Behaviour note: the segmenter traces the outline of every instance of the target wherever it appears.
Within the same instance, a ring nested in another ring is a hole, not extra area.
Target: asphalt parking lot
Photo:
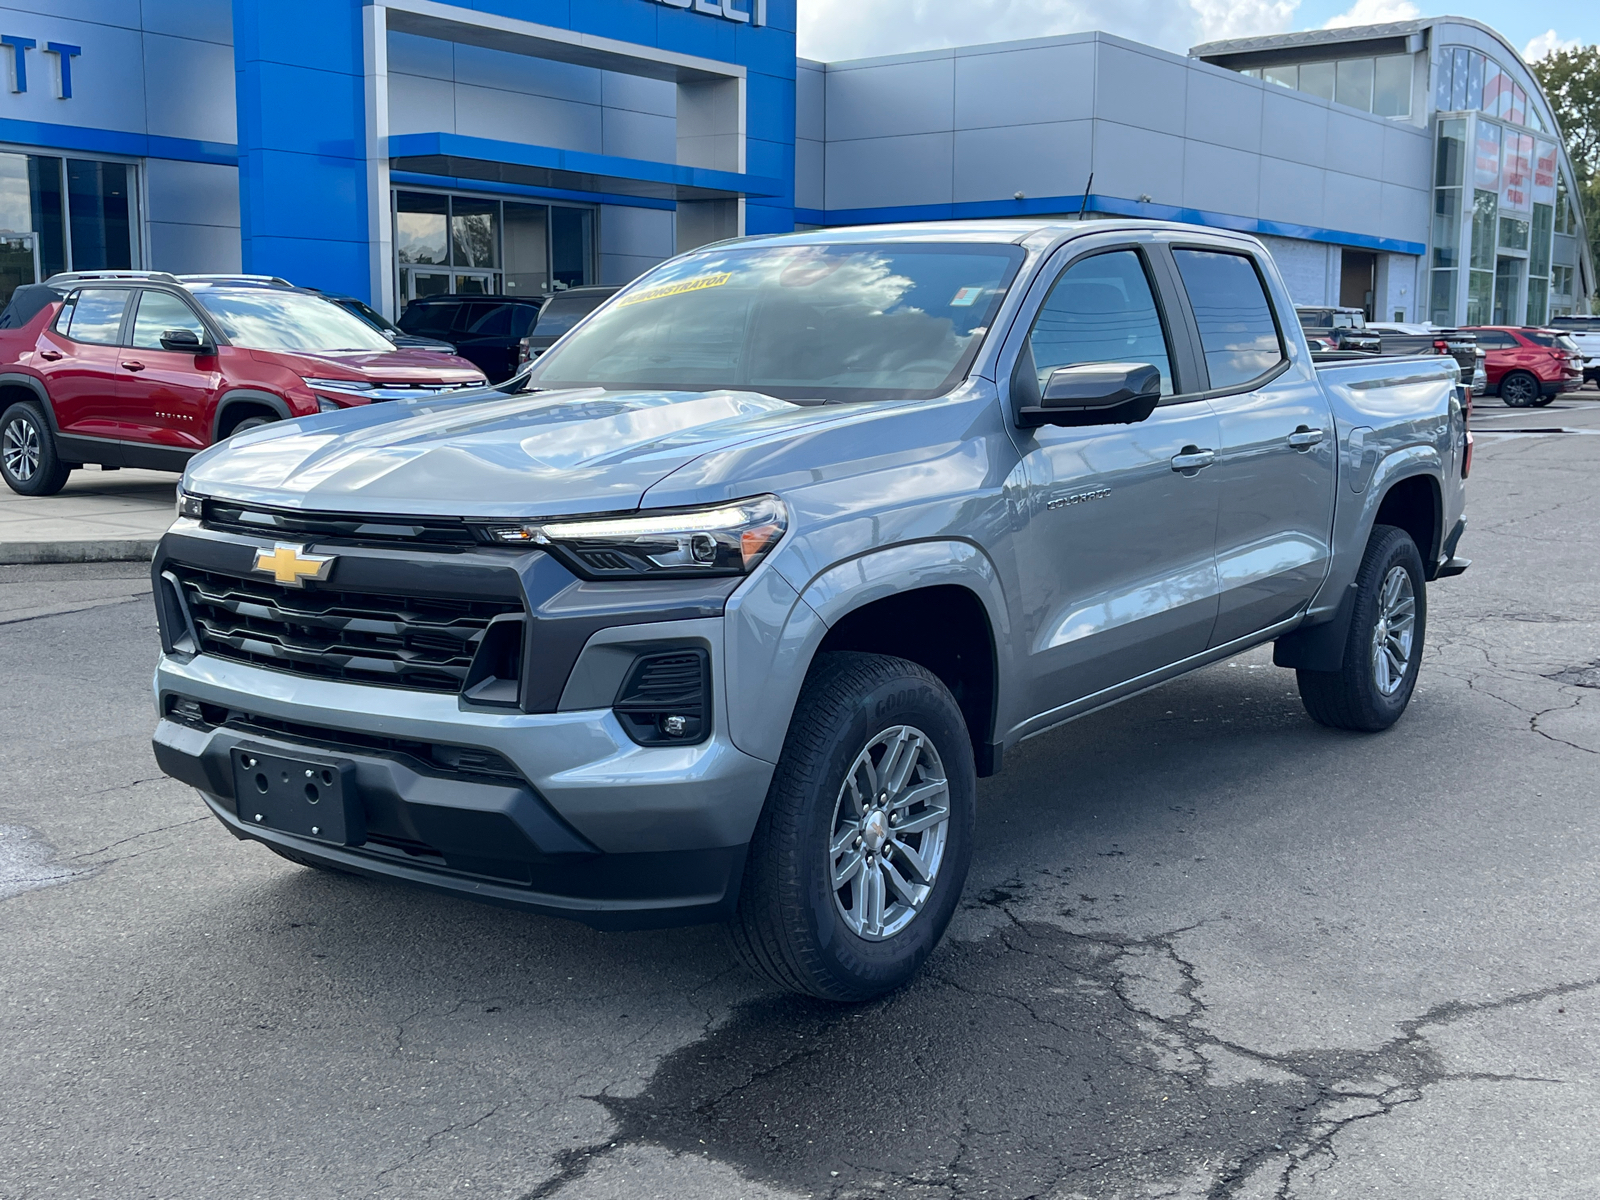
[[[737,966],[715,928],[618,935],[294,866],[226,834],[187,789],[159,775],[149,751],[155,622],[138,564],[0,566],[0,1082],[0,1198],[160,1198],[817,1196],[1554,1200],[1600,1196],[1600,483],[1600,405],[1589,391],[1538,410],[1481,407],[1464,576],[1430,587],[1428,656],[1410,713],[1388,734],[1364,738],[1314,726],[1265,649],[1027,742],[981,790],[980,841],[963,911],[926,972],[902,994],[856,1009],[833,1008],[776,994]]]

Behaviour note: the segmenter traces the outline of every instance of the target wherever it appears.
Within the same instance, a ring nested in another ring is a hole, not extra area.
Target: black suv
[[[519,369],[522,341],[530,332],[539,313],[543,297],[512,297],[500,295],[449,294],[412,299],[398,320],[399,328],[408,335],[440,339],[454,345],[457,354],[476,364],[494,384],[509,378]]]

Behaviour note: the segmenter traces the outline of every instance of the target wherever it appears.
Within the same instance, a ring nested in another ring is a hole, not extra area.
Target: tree
[[[1578,195],[1576,199],[1581,207],[1594,261],[1600,265],[1600,44],[1556,51],[1529,64],[1554,109],[1577,179]]]

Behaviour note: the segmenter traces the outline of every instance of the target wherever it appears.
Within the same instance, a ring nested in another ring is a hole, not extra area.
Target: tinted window
[[[469,331],[477,335],[498,337],[509,336],[522,337],[528,334],[538,310],[531,305],[511,304],[501,304],[492,307],[486,312],[475,316]]]
[[[144,291],[140,296],[131,343],[134,347],[148,349],[161,349],[161,335],[168,330],[191,330],[204,344],[211,339],[202,322],[182,300],[167,293]]]
[[[1052,371],[1068,365],[1104,362],[1152,364],[1161,370],[1162,394],[1173,393],[1168,351],[1161,321],[1139,254],[1129,249],[1097,255],[1074,263],[1063,273],[1047,297],[1028,339],[1042,390]]]
[[[779,397],[854,400],[915,398],[942,395],[965,373],[1023,259],[1021,248],[1004,244],[843,243],[781,246],[744,245],[702,250],[670,261],[638,280],[543,358],[532,380],[535,387],[655,388],[700,391],[725,388],[756,391]]]
[[[1284,358],[1277,327],[1261,280],[1250,257],[1231,253],[1178,249],[1173,252],[1196,319],[1212,389],[1233,387],[1255,380]]]
[[[578,296],[556,295],[550,299],[540,311],[533,331],[540,337],[558,337],[569,330],[608,298],[607,294],[588,293]]]
[[[402,312],[398,326],[407,333],[432,336],[448,332],[458,309],[458,305],[413,302]]]
[[[68,324],[63,331],[75,341],[94,344],[117,344],[123,315],[129,294],[126,289],[84,289],[78,293],[72,307]]]
[[[1486,350],[1501,349],[1513,347],[1518,344],[1509,334],[1497,331],[1481,331],[1476,334],[1478,345]]]

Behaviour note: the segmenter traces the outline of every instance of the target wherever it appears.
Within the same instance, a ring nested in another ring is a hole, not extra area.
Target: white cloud
[[[1287,32],[1301,0],[959,0],[806,0],[800,5],[799,52],[804,57],[828,61],[1101,30],[1182,54],[1195,44],[1216,39]]]
[[[1336,28],[1372,25],[1411,20],[1421,16],[1420,10],[1409,0],[1355,0],[1350,9],[1328,20],[1322,28]]]
[[[1530,63],[1558,50],[1570,50],[1580,48],[1581,42],[1577,39],[1562,39],[1553,28],[1527,42],[1522,54],[1523,59]]]

